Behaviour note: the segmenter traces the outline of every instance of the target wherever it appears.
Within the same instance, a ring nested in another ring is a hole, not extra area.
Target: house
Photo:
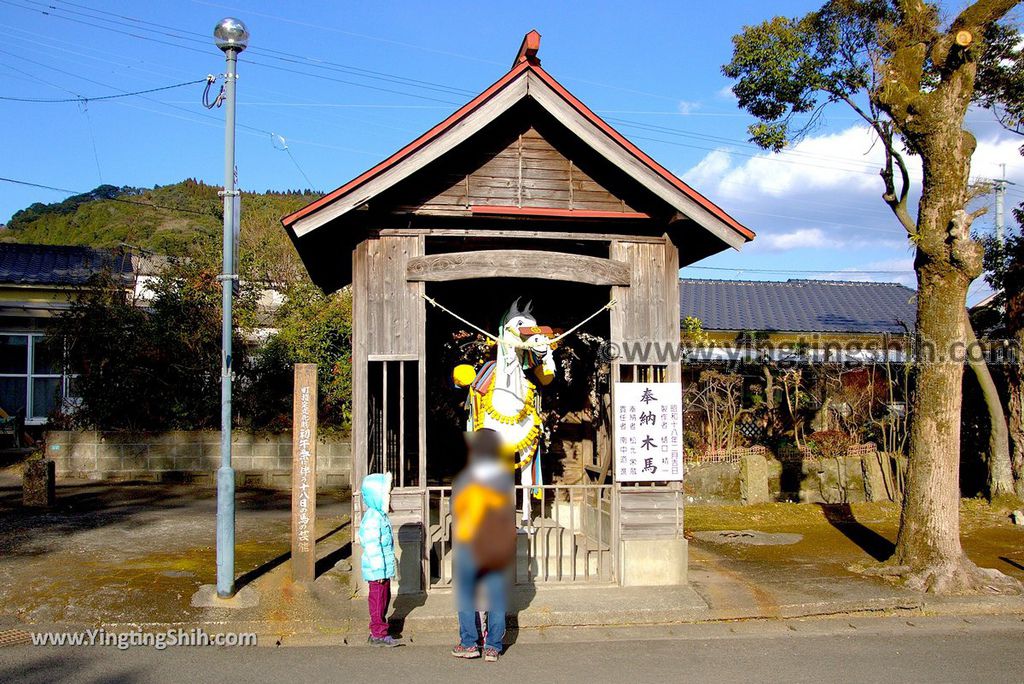
[[[77,290],[87,285],[92,277],[105,270],[125,279],[126,287],[134,287],[137,263],[128,252],[76,246],[0,243],[0,409],[9,416],[24,415],[25,425],[42,425],[60,402],[73,394],[71,379],[62,373],[60,360],[41,342],[54,317],[69,308]]]
[[[680,312],[684,325],[687,317],[698,319],[708,344],[688,354],[690,362],[727,361],[767,356],[777,361],[839,361],[848,362],[903,361],[916,316],[916,292],[900,284],[890,283],[792,279],[785,281],[760,281],[680,279]]]

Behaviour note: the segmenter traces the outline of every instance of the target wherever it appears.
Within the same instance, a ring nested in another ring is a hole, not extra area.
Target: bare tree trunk
[[[987,410],[990,426],[989,435],[987,488],[989,500],[1004,496],[1012,496],[1014,492],[1014,479],[1011,464],[1007,423],[999,393],[987,363],[976,352],[980,351],[978,341],[965,310],[965,334],[968,362],[979,384]]]
[[[960,497],[959,474],[963,363],[956,351],[963,350],[967,339],[965,305],[968,285],[981,271],[981,246],[970,239],[971,217],[962,210],[966,200],[968,166],[949,163],[952,159],[970,158],[975,139],[969,133],[956,130],[946,137],[932,138],[935,148],[922,157],[925,181],[918,213],[919,236],[915,264],[918,280],[917,315],[917,380],[912,399],[909,463],[899,531],[893,560],[911,588],[939,593],[975,592],[994,584],[1017,590],[1020,584],[997,571],[979,568],[965,555],[960,542]]]
[[[907,569],[910,583],[920,589],[943,591],[951,580],[961,574],[959,566],[966,561],[959,539],[959,465],[962,365],[945,357],[952,348],[963,340],[963,307],[969,280],[950,266],[931,262],[917,269],[919,280],[917,330],[920,337],[919,366],[915,390],[912,397],[911,450],[899,531],[894,557],[897,564]]]

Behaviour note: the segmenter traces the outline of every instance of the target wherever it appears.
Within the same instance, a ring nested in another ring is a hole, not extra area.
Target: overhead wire
[[[113,95],[93,96],[77,96],[73,98],[31,98],[4,96],[0,95],[0,100],[28,103],[75,103],[103,101],[143,95],[203,83],[207,79],[198,79],[196,80],[143,90],[130,92],[126,92]]]
[[[50,11],[42,12],[47,16],[55,17],[142,39],[150,40],[150,36],[144,36],[83,21],[79,19],[55,14],[52,10],[57,9],[67,13],[124,27],[133,28],[140,24],[164,30],[163,35],[176,39],[205,44],[208,39],[202,34],[172,27],[121,14],[101,10],[72,2],[61,3],[87,10],[91,14],[87,14],[62,7],[58,8],[35,0],[22,0]],[[369,78],[378,78],[417,87],[433,88],[441,92],[460,94],[471,92],[466,90],[436,83],[428,82],[342,64],[281,51],[264,48],[250,50],[249,54],[263,52],[272,58],[322,68],[326,66],[346,70],[346,72]],[[623,125],[659,133],[725,143],[747,145],[751,143],[727,138],[638,122],[619,119],[617,121]],[[743,156],[790,163],[797,163],[818,168],[834,169],[834,166],[823,166],[778,158],[780,155],[751,154],[729,149],[728,153]],[[274,65],[250,61],[250,63],[300,74],[306,76],[347,83],[346,81],[319,74],[312,74]],[[635,136],[650,141],[698,149],[711,150],[717,149],[671,141]],[[842,163],[866,166],[870,163],[847,158],[831,157]],[[176,43],[158,41],[173,47],[187,49],[207,54],[205,50],[199,50]],[[792,150],[781,153],[785,155],[823,157],[800,151]],[[7,0],[0,0],[6,4],[30,11],[42,11],[42,10],[15,4]],[[850,172],[875,175],[875,171],[851,169],[839,169]],[[417,97],[419,95],[386,89],[384,91],[407,96]],[[321,143],[291,139],[295,143],[327,146]],[[288,153],[304,177],[308,178],[295,161],[290,151],[286,148],[280,148]],[[276,103],[278,106],[304,106],[300,103]],[[804,220],[800,218],[762,213],[763,215]],[[273,137],[278,134],[268,131],[260,131]],[[117,18],[109,19],[93,14],[102,14]],[[445,104],[458,104],[444,100],[436,100]],[[167,106],[174,106],[170,103],[154,101]],[[272,107],[275,103],[261,103]],[[832,222],[836,225],[851,225]],[[126,93],[116,97],[127,97]],[[596,85],[605,85],[595,82],[591,82]],[[859,225],[850,227],[863,228]]]
[[[136,62],[128,63],[118,61],[79,52],[58,46],[53,45],[54,40],[49,41],[46,53],[51,56],[56,51],[131,69],[134,72],[139,70]],[[305,115],[300,118],[304,122],[317,121],[334,125],[334,119],[350,121],[364,125],[368,125],[380,128],[410,132],[410,129],[391,125],[378,120],[361,119],[350,117],[335,117],[330,121]],[[294,95],[271,90],[264,88],[255,88],[256,92],[261,92],[288,97],[294,97]],[[161,104],[172,105],[192,104],[194,100],[184,101],[171,101],[161,100]],[[38,45],[39,41],[26,38],[17,35],[7,34],[11,38],[30,42],[34,45]],[[46,36],[13,27],[6,27],[40,38],[38,37],[50,39]],[[302,102],[292,102],[290,103],[280,103],[296,106],[302,106]],[[373,154],[379,154],[361,150],[351,150],[358,153]],[[418,105],[393,105],[397,107],[412,107]],[[140,70],[146,73],[157,74],[151,70]],[[423,107],[436,107],[440,105],[423,105]],[[299,118],[297,115],[285,115],[294,118]],[[97,52],[104,53],[91,48],[85,48]],[[247,103],[239,103],[239,105],[247,105]],[[67,42],[54,39],[58,42]],[[31,49],[31,45],[26,49]],[[0,27],[4,27],[1,23]]]
[[[429,82],[295,54],[267,48],[250,48],[247,53],[264,53],[268,56],[288,62],[305,64],[320,68],[336,67],[367,78],[379,78],[393,82],[434,89],[440,92],[470,95],[472,91],[437,83]],[[204,44],[209,40],[202,34],[114,12],[109,12],[73,2],[62,3],[83,9],[93,14],[88,14],[60,7],[61,11],[99,21],[104,21],[123,28],[143,25],[159,29],[168,37]],[[872,163],[850,158],[833,157],[796,150],[786,150],[774,155],[753,154],[729,150],[733,154],[776,162],[795,163],[784,156],[804,156],[816,159],[833,159],[839,163],[857,165],[859,169],[843,169],[851,172],[876,175],[876,170],[866,170]],[[648,131],[752,147],[757,147],[749,142],[644,123],[618,119],[621,124]],[[363,87],[368,84],[354,84],[350,81],[259,62],[249,59],[249,63],[291,73]],[[651,138],[634,137],[660,143],[711,151],[718,149]],[[118,32],[122,31],[104,26],[98,26],[75,18],[58,15],[50,11],[46,15]],[[417,94],[381,89],[386,92],[413,97],[426,97]],[[36,0],[21,0],[34,5],[50,8],[54,7]],[[460,103],[428,97],[428,99],[445,104],[456,105]],[[32,12],[33,8],[15,5],[9,0],[0,1]],[[821,168],[835,168],[828,166],[807,164]],[[144,38],[136,34],[128,33],[131,37]],[[115,18],[110,20],[95,13]],[[174,47],[186,47],[175,43]]]
[[[103,200],[135,205],[144,207],[161,209],[183,213],[205,216],[214,216],[214,212],[205,212],[184,208],[176,207],[154,203],[140,202],[118,197],[112,198],[103,198]],[[74,196],[77,195],[86,195],[90,193],[16,179],[7,177],[0,177],[0,181],[19,185],[32,187],[54,191]]]

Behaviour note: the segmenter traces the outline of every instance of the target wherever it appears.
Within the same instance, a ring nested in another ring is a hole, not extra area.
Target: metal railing
[[[522,496],[533,496],[527,490],[538,493],[531,501],[532,516],[529,525],[518,528],[516,557],[512,570],[513,582],[519,585],[547,582],[576,583],[588,582],[611,583],[616,582],[617,535],[615,489],[613,485],[580,484],[551,484],[528,488],[516,485],[517,518],[522,510]],[[452,487],[428,487],[424,493],[424,508],[427,513],[425,575],[429,589],[449,587],[452,582],[453,541],[452,532]]]

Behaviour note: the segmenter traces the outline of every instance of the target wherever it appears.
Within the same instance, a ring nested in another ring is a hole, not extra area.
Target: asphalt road
[[[444,682],[473,681],[580,682],[627,682],[812,682],[1024,682],[1024,664],[1021,657],[1024,621],[1018,616],[979,618],[871,618],[681,626],[669,628],[565,630],[523,635],[498,663],[455,660],[441,644],[417,644],[386,651],[354,646],[334,646],[221,648],[131,649],[122,652],[110,647],[65,648],[16,646],[0,648],[0,681],[26,684],[61,681],[90,682],[172,682],[195,681],[234,682]]]

